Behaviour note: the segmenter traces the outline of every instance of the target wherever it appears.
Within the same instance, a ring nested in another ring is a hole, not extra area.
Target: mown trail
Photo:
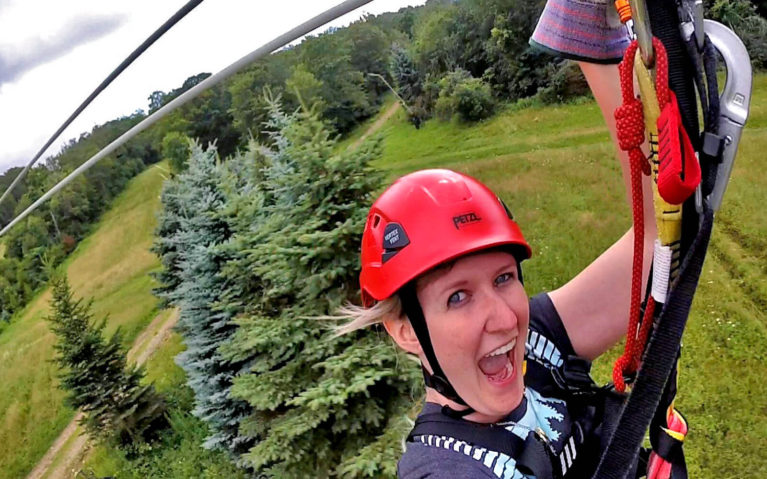
[[[399,102],[395,102],[367,129],[363,135],[348,147],[348,149],[353,150],[359,147],[367,138],[375,133],[382,128],[391,117],[398,111],[401,106]]]
[[[77,425],[83,414],[78,412],[69,424],[59,436],[49,450],[27,477],[27,479],[41,479],[46,477],[55,478],[73,477],[79,469],[79,465],[83,463],[88,453],[88,438]],[[142,366],[168,338],[179,317],[178,309],[173,309],[169,314],[165,311],[159,313],[136,340],[128,353],[128,361]]]

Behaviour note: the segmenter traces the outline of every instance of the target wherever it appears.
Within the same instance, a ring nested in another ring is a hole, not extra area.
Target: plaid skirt
[[[564,58],[595,63],[619,63],[630,41],[625,27],[621,23],[611,0],[548,0],[530,41],[533,47]]]

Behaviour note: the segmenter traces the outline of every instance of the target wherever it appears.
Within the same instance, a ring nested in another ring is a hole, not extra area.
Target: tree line
[[[315,110],[302,109],[288,114],[277,98],[264,97],[269,113],[263,140],[253,141],[248,148],[223,162],[213,147],[192,146],[187,169],[165,185],[162,196],[163,206],[154,247],[163,264],[157,295],[180,309],[179,328],[187,348],[176,359],[196,397],[193,413],[207,423],[211,431],[203,446],[226,450],[235,462],[257,474],[280,477],[393,475],[401,435],[405,430],[409,397],[420,375],[415,364],[403,357],[371,330],[339,338],[334,336],[333,322],[316,318],[331,315],[345,301],[357,301],[358,239],[373,196],[383,183],[384,173],[370,166],[380,155],[380,143],[373,139],[354,151],[336,152],[335,133]]]
[[[48,279],[46,264],[54,265],[61,262],[90,230],[92,225],[129,180],[147,165],[158,161],[159,157],[145,136],[125,145],[77,178],[73,182],[2,237],[5,248],[0,261],[0,327],[28,302],[40,287],[44,286]],[[43,166],[30,169],[27,176],[0,207],[0,224],[6,224],[64,177],[122,133],[143,119],[145,114],[139,112],[96,127],[65,145],[59,154],[48,158]],[[0,176],[0,186],[4,192],[22,168],[12,168]]]

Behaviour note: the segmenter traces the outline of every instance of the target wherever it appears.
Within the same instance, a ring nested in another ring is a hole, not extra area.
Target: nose
[[[506,297],[493,290],[487,292],[484,299],[486,304],[484,314],[485,321],[484,326],[485,331],[489,333],[502,332],[517,328],[518,318]]]

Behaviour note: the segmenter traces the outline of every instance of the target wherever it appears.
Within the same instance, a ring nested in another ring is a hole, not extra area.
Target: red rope
[[[634,236],[631,290],[627,337],[623,355],[616,360],[613,371],[613,380],[616,390],[623,392],[626,385],[623,376],[636,372],[639,368],[646,341],[652,326],[655,307],[655,302],[652,296],[648,298],[644,316],[640,322],[642,277],[644,244],[644,216],[642,186],[642,174],[650,175],[650,165],[640,148],[645,138],[644,116],[641,102],[635,95],[633,85],[634,58],[639,44],[634,40],[627,49],[619,68],[622,98],[623,104],[615,110],[617,136],[620,148],[629,152]],[[656,96],[661,109],[671,100],[668,85],[668,59],[662,43],[657,38],[653,38],[653,44],[656,60]]]
[[[640,331],[641,294],[644,244],[644,217],[642,183],[642,174],[650,175],[650,165],[640,147],[645,139],[645,129],[642,103],[635,95],[633,85],[634,60],[638,45],[636,39],[629,46],[619,67],[622,100],[623,104],[615,111],[617,137],[620,148],[629,154],[634,237],[631,287],[628,328],[624,354],[616,360],[613,371],[613,381],[617,390],[621,392],[625,391],[624,375],[638,371],[645,343],[651,327],[655,304],[653,298],[649,299]],[[656,56],[656,72],[657,78],[656,93],[660,108],[669,103],[668,76],[668,61],[662,44],[658,39],[652,38]]]
[[[634,361],[633,357],[638,328],[636,320],[639,316],[641,281],[636,281],[637,271],[641,274],[643,262],[643,201],[641,173],[649,174],[649,166],[640,148],[645,138],[645,131],[642,104],[635,96],[633,86],[633,65],[638,44],[635,39],[627,49],[619,68],[622,98],[623,103],[615,112],[617,138],[620,148],[629,153],[634,236],[631,293],[627,338],[623,355],[616,360],[613,371],[613,381],[617,390],[622,392],[625,390],[624,373],[632,372]]]

